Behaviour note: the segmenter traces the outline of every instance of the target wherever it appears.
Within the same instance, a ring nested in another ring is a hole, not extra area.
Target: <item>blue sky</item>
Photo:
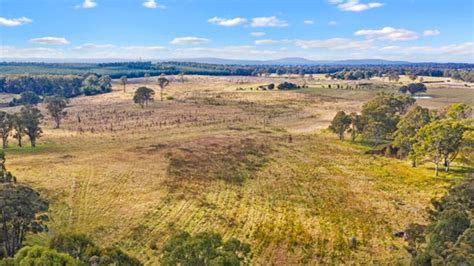
[[[155,59],[205,57],[217,57],[235,59],[273,59],[287,57],[302,57],[318,60],[372,58],[418,61],[455,62],[474,62],[474,1],[467,0],[238,0],[31,0],[0,0],[0,58],[6,60],[16,58],[91,59]]]

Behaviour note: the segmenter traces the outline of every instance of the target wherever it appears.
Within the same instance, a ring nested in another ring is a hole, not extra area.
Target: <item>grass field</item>
[[[427,214],[425,210],[432,198],[443,194],[450,180],[462,177],[462,169],[458,164],[450,174],[443,173],[434,179],[432,164],[412,169],[408,162],[365,154],[367,147],[339,141],[325,130],[337,110],[356,111],[384,86],[379,80],[372,87],[347,89],[327,88],[331,81],[308,81],[309,88],[297,91],[255,91],[258,85],[279,82],[281,78],[191,76],[184,83],[174,82],[166,90],[167,101],[159,102],[159,88],[150,82],[149,86],[157,90],[156,102],[143,110],[131,102],[133,91],[143,80],[132,80],[125,93],[117,83],[112,93],[88,97],[80,97],[72,100],[62,129],[52,129],[52,122],[48,117],[44,122],[44,135],[38,148],[16,148],[13,139],[7,152],[7,166],[21,181],[31,184],[51,201],[50,232],[32,240],[43,242],[55,233],[64,231],[85,233],[102,245],[118,245],[150,266],[159,263],[160,248],[173,232],[180,230],[195,232],[210,230],[222,233],[225,238],[236,237],[251,244],[255,264],[361,264],[377,264],[408,263],[410,257],[403,247],[403,240],[392,237],[394,232],[413,222],[424,222]],[[472,88],[430,87],[428,92],[433,98],[420,101],[422,105],[437,108],[458,100],[472,105]],[[354,236],[358,247],[352,248],[349,241]]]

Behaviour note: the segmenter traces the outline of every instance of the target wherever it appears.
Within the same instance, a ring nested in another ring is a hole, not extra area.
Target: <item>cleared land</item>
[[[374,81],[367,85],[354,82],[319,80],[306,81],[309,88],[295,91],[255,91],[258,85],[280,82],[282,78],[225,77],[192,76],[182,83],[176,79],[166,90],[167,101],[159,102],[159,89],[153,79],[146,85],[156,90],[156,102],[143,110],[132,103],[133,90],[143,84],[144,80],[132,80],[124,94],[122,85],[116,84],[112,93],[88,97],[80,97],[72,100],[62,129],[53,130],[49,118],[44,121],[44,136],[39,147],[18,149],[12,139],[8,151],[8,167],[21,181],[30,183],[51,201],[50,232],[30,241],[46,241],[49,236],[59,231],[84,232],[103,245],[115,244],[152,266],[159,261],[161,246],[174,231],[185,230],[192,232],[210,230],[222,233],[224,237],[236,237],[251,244],[255,264],[346,263],[379,263],[408,262],[409,256],[403,247],[403,241],[393,237],[393,232],[413,222],[423,222],[426,218],[425,209],[432,198],[443,194],[450,179],[461,177],[463,168],[455,166],[453,172],[434,179],[431,165],[411,169],[408,162],[365,154],[366,147],[339,141],[323,130],[338,110],[357,111],[364,102],[381,90],[390,91],[397,86],[380,81]],[[459,101],[473,105],[472,88],[429,85],[428,94],[434,98],[419,101],[423,106],[436,107]],[[357,237],[357,248],[350,248],[350,239]],[[293,82],[304,83],[299,78],[292,78]]]

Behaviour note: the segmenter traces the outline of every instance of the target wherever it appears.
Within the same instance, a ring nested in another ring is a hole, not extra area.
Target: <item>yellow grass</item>
[[[236,237],[251,244],[255,264],[348,263],[406,263],[409,258],[401,240],[393,237],[393,232],[412,222],[424,222],[426,217],[425,209],[431,198],[442,194],[449,179],[456,178],[460,174],[444,175],[435,179],[429,167],[411,168],[407,162],[365,155],[365,148],[339,141],[333,136],[318,129],[326,128],[334,113],[341,109],[358,111],[364,99],[354,97],[353,91],[312,89],[301,92],[257,91],[248,88],[274,82],[275,78],[223,77],[188,77],[185,83],[174,82],[165,92],[175,99],[159,102],[159,88],[148,83],[157,93],[155,103],[144,109],[132,104],[133,89],[143,84],[128,84],[126,93],[116,84],[112,93],[89,97],[80,97],[72,100],[62,129],[53,130],[49,119],[45,120],[45,132],[38,148],[16,148],[12,139],[7,154],[7,167],[22,181],[32,185],[51,201],[51,231],[37,241],[44,241],[57,232],[83,232],[102,245],[117,245],[149,265],[156,265],[159,261],[159,249],[172,233],[181,230],[196,232],[207,230],[220,232],[226,237]],[[357,248],[351,249],[349,239],[354,236],[359,240]],[[151,243],[157,243],[158,251],[150,248]],[[249,89],[242,91],[235,90],[243,85]]]

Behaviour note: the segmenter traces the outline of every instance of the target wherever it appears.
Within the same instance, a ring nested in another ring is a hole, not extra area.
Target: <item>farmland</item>
[[[413,222],[426,223],[428,207],[432,198],[443,195],[451,181],[462,177],[468,166],[455,163],[452,171],[433,178],[433,165],[428,163],[413,169],[409,162],[367,154],[369,147],[360,143],[341,142],[326,129],[338,110],[356,112],[361,110],[362,104],[381,91],[397,92],[398,84],[381,80],[363,81],[336,81],[327,79],[322,75],[315,75],[313,79],[293,77],[203,76],[186,76],[183,83],[178,76],[168,76],[172,84],[165,89],[165,100],[160,102],[158,96],[146,109],[132,103],[135,88],[146,85],[160,94],[155,79],[130,79],[124,90],[119,81],[114,81],[112,92],[88,97],[82,96],[71,99],[61,129],[53,129],[53,122],[48,116],[43,122],[44,134],[36,148],[17,148],[13,139],[7,151],[7,166],[21,182],[30,184],[50,201],[49,232],[29,238],[29,242],[44,243],[53,235],[60,232],[84,233],[102,245],[117,245],[146,264],[155,265],[159,262],[161,245],[175,232],[182,230],[194,233],[209,230],[221,233],[224,238],[234,237],[251,244],[254,264],[280,264],[373,263],[377,264],[408,263],[411,257],[404,248],[405,242],[392,234]],[[439,108],[455,102],[464,102],[473,107],[473,85],[461,83],[428,84],[428,98],[417,101],[422,107]],[[261,85],[289,80],[308,88],[290,91],[256,89]],[[357,239],[357,247],[351,246],[351,238]],[[10,107],[3,110],[13,112],[20,107]]]

